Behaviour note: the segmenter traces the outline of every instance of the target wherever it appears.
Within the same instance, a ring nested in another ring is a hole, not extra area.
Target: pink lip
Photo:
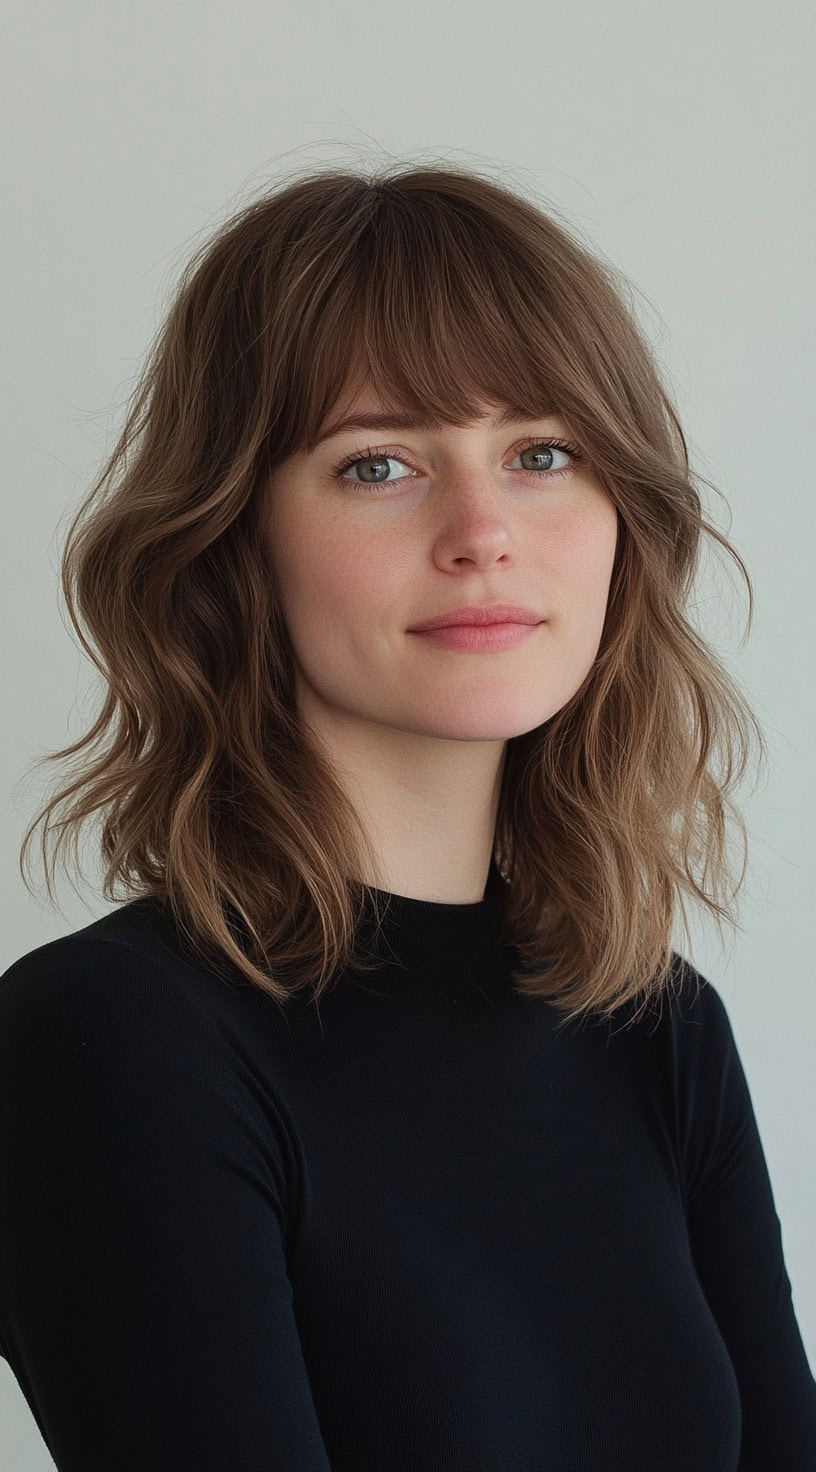
[[[485,625],[446,625],[434,629],[413,631],[430,642],[446,648],[479,652],[484,651],[510,649],[536,633],[537,624],[508,622]]]
[[[467,605],[458,607],[428,619],[413,627],[410,632],[424,632],[450,626],[462,627],[475,625],[482,627],[493,624],[536,625],[544,620],[530,608],[511,604],[492,604],[479,606]]]

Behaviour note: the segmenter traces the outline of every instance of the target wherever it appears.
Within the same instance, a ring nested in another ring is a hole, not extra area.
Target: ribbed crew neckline
[[[422,900],[366,885],[357,943],[369,960],[374,956],[387,972],[393,972],[421,986],[431,980],[435,989],[455,985],[495,967],[497,954],[502,945],[500,921],[506,885],[492,854],[483,897],[479,901],[463,903]],[[382,918],[381,930],[376,934],[375,899]]]

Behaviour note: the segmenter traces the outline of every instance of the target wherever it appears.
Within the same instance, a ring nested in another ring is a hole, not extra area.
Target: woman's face
[[[312,453],[298,452],[276,469],[270,489],[267,546],[295,656],[301,711],[429,738],[472,742],[503,741],[542,725],[570,700],[592,667],[601,638],[618,533],[617,510],[589,464],[541,443],[554,437],[572,442],[567,423],[554,415],[496,427],[490,417],[503,406],[485,405],[484,416],[466,426],[434,429],[347,429],[322,440]],[[418,622],[460,605],[495,602],[527,604],[542,621],[515,647],[480,652],[446,648],[411,630]],[[336,409],[330,429],[341,415],[358,419],[381,408],[366,390]],[[338,477],[334,468],[350,455],[358,458]]]

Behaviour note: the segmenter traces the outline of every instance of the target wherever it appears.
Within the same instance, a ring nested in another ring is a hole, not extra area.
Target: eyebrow
[[[439,422],[427,417],[409,413],[396,414],[388,412],[378,412],[367,414],[354,414],[341,419],[318,437],[317,444],[350,429],[384,431],[393,430],[414,430],[431,432],[439,427]],[[488,422],[491,427],[498,429],[540,418],[552,417],[556,411],[547,409],[537,414],[525,414],[511,408],[505,410]]]

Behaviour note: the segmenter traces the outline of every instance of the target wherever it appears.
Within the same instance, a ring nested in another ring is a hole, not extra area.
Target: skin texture
[[[433,431],[345,431],[319,444],[313,453],[298,452],[276,469],[270,489],[266,544],[296,658],[298,710],[325,752],[374,843],[386,880],[379,887],[414,899],[471,904],[482,899],[489,869],[506,741],[546,722],[572,698],[594,663],[603,629],[618,532],[616,508],[591,466],[555,449],[549,462],[524,449],[530,437],[573,439],[566,421],[552,414],[497,431],[489,421],[504,406],[485,403],[483,416],[463,427],[443,426]],[[515,648],[486,652],[448,650],[408,630],[417,622],[462,603],[524,603],[547,620]],[[338,404],[330,417],[380,410],[381,405],[364,386]],[[368,448],[388,458],[386,471],[363,458],[335,480],[332,468],[353,451],[366,458]],[[566,474],[549,479],[534,475],[534,469],[570,467]],[[356,876],[373,885],[374,875]]]

